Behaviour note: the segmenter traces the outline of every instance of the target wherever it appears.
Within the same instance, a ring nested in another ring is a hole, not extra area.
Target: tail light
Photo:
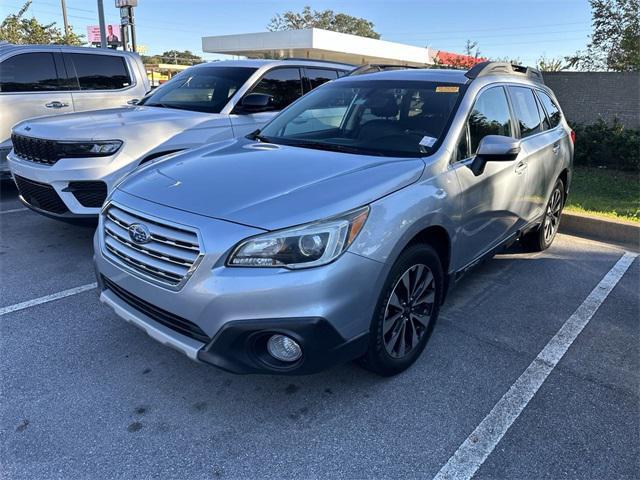
[[[575,145],[576,135],[574,130],[573,130],[570,131],[570,137],[573,145],[574,143]]]

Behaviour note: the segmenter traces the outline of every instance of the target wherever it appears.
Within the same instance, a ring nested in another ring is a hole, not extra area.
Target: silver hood
[[[250,142],[242,139],[202,147],[150,165],[131,175],[118,187],[125,192],[156,203],[193,213],[270,230],[277,229],[325,218],[371,202],[416,181],[424,170],[424,162],[418,158],[399,159],[332,152],[295,147]]]
[[[124,142],[124,151],[127,156],[134,159],[162,145],[167,145],[177,148],[187,148],[205,142],[222,128],[231,130],[230,119],[225,115],[204,113],[166,108],[139,106],[99,110],[30,119],[15,125],[13,132],[31,137],[61,141],[120,140]]]

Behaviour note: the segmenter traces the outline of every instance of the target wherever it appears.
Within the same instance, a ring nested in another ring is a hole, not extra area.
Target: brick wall
[[[640,129],[640,72],[543,72],[545,84],[553,90],[559,101],[566,118],[571,122],[591,124],[601,118],[610,123],[616,116],[627,128]]]

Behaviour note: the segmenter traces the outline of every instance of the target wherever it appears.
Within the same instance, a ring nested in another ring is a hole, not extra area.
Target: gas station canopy
[[[356,64],[378,63],[409,66],[417,66],[432,65],[437,51],[426,48],[319,29],[307,29],[202,37],[203,52],[243,56],[251,58],[281,58],[290,57],[314,59]]]

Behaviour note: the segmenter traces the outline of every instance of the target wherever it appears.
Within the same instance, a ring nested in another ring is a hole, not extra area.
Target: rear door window
[[[309,81],[311,89],[315,88],[331,80],[337,79],[338,75],[337,71],[329,69],[309,68],[305,68],[306,75]]]
[[[537,91],[537,95],[543,106],[547,114],[550,124],[551,128],[554,128],[560,124],[561,116],[560,110],[553,100],[551,99],[549,95],[541,91]]]
[[[124,58],[119,56],[111,55],[81,54],[71,53],[73,54],[65,54],[65,58],[70,59],[73,67],[77,76],[80,90],[117,90],[126,88],[132,85],[132,81]]]
[[[53,53],[45,52],[30,53],[15,55],[3,61],[0,65],[0,92],[22,92],[49,91],[62,90],[59,80]]]
[[[521,138],[524,138],[538,133],[543,130],[543,124],[540,112],[532,89],[525,87],[514,87],[509,87],[516,117],[520,127]]]
[[[273,103],[277,111],[281,110],[300,97],[303,93],[301,76],[299,68],[277,68],[266,73],[253,89],[251,93],[259,93],[271,95],[274,99]]]

